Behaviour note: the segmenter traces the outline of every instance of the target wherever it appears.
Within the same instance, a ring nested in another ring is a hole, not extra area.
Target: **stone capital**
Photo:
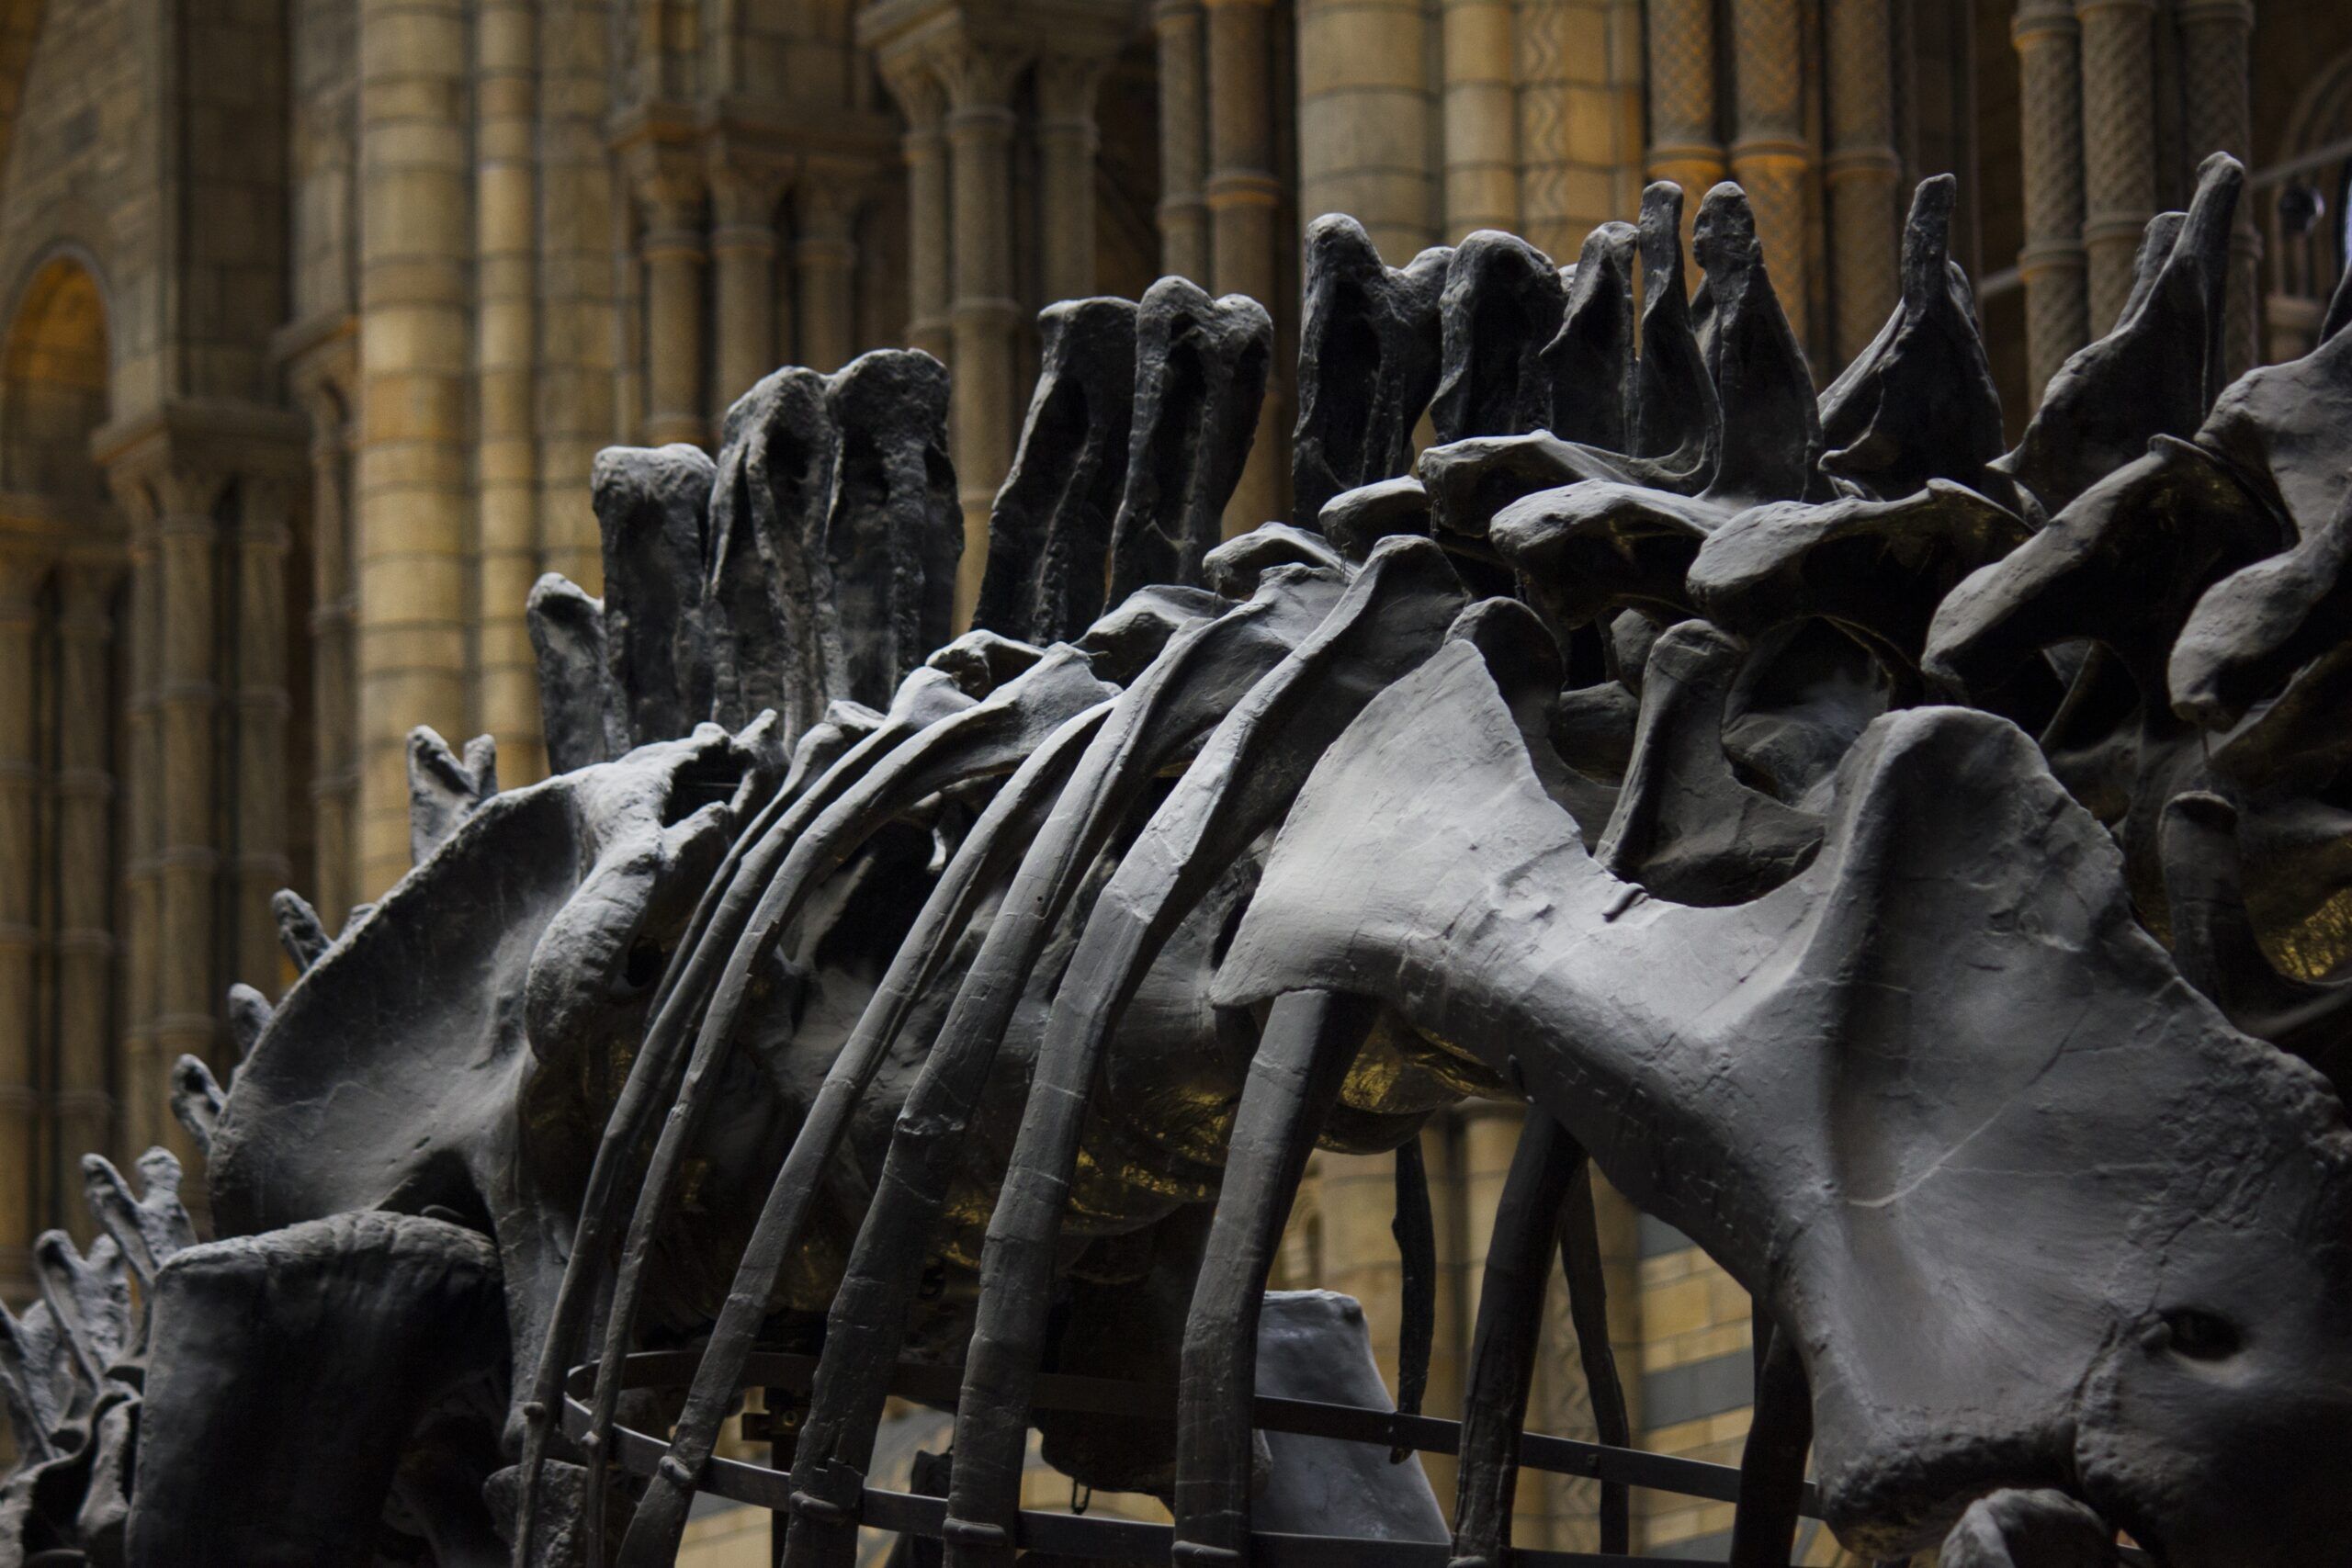
[[[91,450],[119,504],[136,522],[154,527],[173,519],[209,519],[232,483],[307,482],[311,468],[310,421],[290,410],[233,400],[184,400],[103,427],[92,436]]]
[[[1094,125],[1097,90],[1109,63],[1108,56],[1056,51],[1039,56],[1035,73],[1041,127],[1078,127],[1091,132]]]

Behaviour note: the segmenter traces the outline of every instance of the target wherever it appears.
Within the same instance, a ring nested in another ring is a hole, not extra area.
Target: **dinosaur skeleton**
[[[846,1568],[885,1401],[903,1364],[960,1379],[941,1538],[953,1568],[1010,1565],[1027,1430],[1076,1481],[1166,1497],[1180,1562],[1239,1564],[1258,1528],[1442,1535],[1417,1467],[1253,1436],[1252,1394],[1273,1384],[1367,1387],[1361,1329],[1328,1298],[1266,1296],[1274,1247],[1310,1149],[1397,1150],[1408,1412],[1425,1377],[1431,1264],[1416,1129],[1464,1095],[1531,1106],[1492,1242],[1470,1376],[1453,1558],[1501,1563],[1540,1299],[1555,1254],[1567,1269],[1604,1439],[1626,1440],[1601,1322],[1589,1166],[1703,1245],[1758,1300],[1760,1373],[1734,1560],[1785,1562],[1810,1446],[1818,1508],[1852,1549],[1979,1565],[2107,1562],[2122,1529],[2169,1568],[2333,1563],[2352,1540],[2352,1132],[2342,1111],[2352,833],[2341,698],[2352,663],[2352,333],[2222,389],[2216,349],[2237,164],[2213,158],[2189,210],[2152,222],[2122,320],[2064,367],[2010,452],[1950,227],[1951,180],[1918,188],[1887,329],[1817,398],[1736,186],[1706,195],[1685,292],[1680,191],[1661,184],[1566,268],[1499,233],[1388,267],[1345,218],[1309,231],[1293,524],[1216,540],[1263,395],[1272,332],[1263,309],[1181,282],[1046,311],[1043,373],[996,515],[977,630],[947,640],[957,528],[940,367],[911,352],[769,378],[729,412],[721,450],[611,451],[596,466],[605,596],[550,578],[530,602],[556,777],[500,794],[490,744],[413,743],[416,869],[334,937],[290,894],[278,912],[302,976],[281,1001],[232,1000],[244,1058],[227,1090],[186,1061],[175,1106],[207,1155],[215,1241],[196,1245],[159,1155],[142,1202],[94,1164],[102,1241],[42,1243],[43,1303],[0,1323],[0,1364],[27,1462],[0,1495],[0,1563],[666,1563],[755,1355],[814,1358],[789,1461],[792,1568]],[[1049,1408],[1044,1372],[1173,1387],[1173,1424]],[[671,1346],[695,1358],[682,1397],[636,1387],[631,1354]],[[650,1478],[611,1462],[623,1427],[669,1434]],[[1603,1550],[1624,1551],[1624,1496],[1610,1488]]]

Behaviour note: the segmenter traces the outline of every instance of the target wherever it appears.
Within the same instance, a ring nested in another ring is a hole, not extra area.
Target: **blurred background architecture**
[[[31,1237],[80,1221],[78,1154],[173,1143],[164,1077],[184,1051],[225,1063],[224,987],[284,983],[269,895],[299,888],[334,927],[408,866],[405,733],[494,734],[509,787],[545,769],[524,596],[544,570],[598,583],[588,466],[605,444],[711,443],[729,401],[779,362],[833,368],[867,347],[915,344],[954,367],[954,454],[974,546],[1008,462],[1036,358],[1035,311],[1070,295],[1137,293],[1163,272],[1263,299],[1292,357],[1302,224],[1326,210],[1354,213],[1393,262],[1485,226],[1516,230],[1565,263],[1652,177],[1747,186],[1782,296],[1823,378],[1871,338],[1895,299],[1899,207],[1919,176],[1961,176],[1960,232],[2014,428],[2042,379],[2121,307],[2143,222],[2184,199],[2198,155],[2226,148],[2256,171],[2240,229],[2230,354],[2238,367],[2306,347],[2345,258],[2352,150],[2352,9],[2338,0],[0,0],[0,1294],[25,1294]],[[1605,1213],[1616,1339],[1645,1444],[1735,1459],[1751,1381],[1746,1298],[1681,1238],[1615,1202]],[[1431,1410],[1453,1409],[1513,1108],[1466,1107],[1426,1131],[1443,1265]],[[1283,1269],[1360,1294],[1392,1362],[1397,1324],[1389,1162],[1320,1156]],[[1229,525],[1284,515],[1291,399],[1279,375]],[[1586,1488],[1530,1478],[1519,1540],[1572,1549],[1593,1539]],[[1719,1553],[1730,1510],[1677,1502],[1637,1517],[1637,1544],[1682,1555]],[[1530,1421],[1571,1434],[1587,1424],[1564,1311]],[[704,1561],[752,1561],[738,1521],[717,1520]]]

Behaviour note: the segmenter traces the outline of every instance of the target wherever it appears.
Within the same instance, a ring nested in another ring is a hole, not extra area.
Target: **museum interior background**
[[[1960,231],[2013,430],[2045,377],[2121,307],[2143,222],[2184,197],[2198,154],[2226,148],[2255,171],[2235,250],[2233,368],[2302,352],[2344,260],[2352,192],[2352,7],[2327,0],[0,0],[0,1295],[28,1293],[28,1244],[44,1228],[84,1229],[78,1156],[179,1144],[164,1077],[182,1052],[225,1065],[224,988],[288,981],[268,897],[294,886],[334,926],[409,865],[404,736],[493,734],[509,788],[545,769],[524,597],[542,570],[598,582],[588,466],[606,444],[712,443],[729,401],[780,362],[832,369],[866,347],[915,344],[954,367],[954,457],[976,547],[1025,408],[1044,303],[1098,291],[1134,297],[1163,271],[1265,301],[1292,355],[1302,223],[1331,209],[1357,215],[1392,262],[1486,226],[1514,229],[1566,263],[1598,222],[1632,216],[1645,179],[1744,183],[1795,327],[1824,378],[1872,336],[1894,302],[1899,205],[1924,175],[1961,176]],[[1604,1208],[1615,1338],[1645,1447],[1736,1462],[1751,1383],[1747,1300],[1685,1240],[1617,1202]],[[1430,1408],[1455,1407],[1493,1200],[1515,1140],[1509,1107],[1464,1107],[1425,1134],[1444,1266]],[[1295,1216],[1282,1272],[1360,1294],[1385,1355],[1396,1342],[1389,1162],[1319,1156]],[[1290,400],[1278,377],[1228,526],[1284,515]],[[1593,1500],[1581,1484],[1530,1477],[1520,1496],[1521,1543],[1590,1550]],[[1661,1497],[1635,1524],[1648,1551],[1718,1555],[1730,1508]],[[1557,1379],[1539,1382],[1531,1426],[1587,1430],[1563,1303],[1555,1302]],[[688,1562],[756,1562],[747,1523],[712,1517]]]

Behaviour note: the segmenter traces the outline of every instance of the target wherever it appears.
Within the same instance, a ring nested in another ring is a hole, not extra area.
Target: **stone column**
[[[855,199],[843,178],[820,175],[805,179],[794,195],[797,229],[794,248],[800,363],[827,373],[841,368],[858,350],[853,288],[857,255],[854,239]]]
[[[1274,172],[1270,0],[1210,0],[1206,6],[1208,166],[1204,190],[1210,218],[1212,270],[1216,293],[1247,295],[1273,310],[1282,303],[1276,299],[1275,230],[1279,186]],[[1285,514],[1283,492],[1287,463],[1283,448],[1283,397],[1279,371],[1266,396],[1250,457],[1224,518],[1227,535],[1242,532]]]
[[[718,409],[723,410],[777,366],[775,311],[776,208],[781,197],[780,182],[770,173],[723,167],[712,175],[714,219],[710,240],[719,330],[716,335]]]
[[[1205,178],[1207,137],[1204,16],[1201,0],[1158,0],[1154,12],[1159,53],[1159,125],[1162,194],[1158,209],[1162,272],[1207,286],[1211,276],[1207,209],[1202,186]]]
[[[360,436],[356,489],[358,600],[358,699],[362,751],[360,884],[369,897],[392,884],[410,865],[405,737],[419,723],[458,736],[467,723],[468,554],[473,515],[468,434],[472,235],[467,113],[469,40],[465,0],[360,0]],[[168,913],[160,938],[164,963],[180,962]],[[168,556],[176,508],[166,507],[164,540]],[[167,1066],[175,1051],[161,1041],[153,1048]],[[164,777],[189,777],[171,767],[167,735]],[[132,1122],[149,1113],[133,1094]],[[165,999],[164,1011],[179,1017],[179,1001]]]
[[[1430,57],[1434,44],[1423,0],[1298,0],[1298,153],[1301,215],[1307,218],[1341,211],[1358,218],[1385,258],[1396,264],[1415,254],[1433,238]]]
[[[1648,178],[1678,182],[1686,191],[1685,226],[1694,220],[1701,197],[1725,175],[1723,149],[1717,135],[1716,40],[1713,0],[1654,0],[1648,14],[1648,65],[1651,141],[1646,160]]]
[[[2076,14],[2080,28],[2085,209],[2083,237],[2089,275],[2090,332],[2101,334],[2114,324],[2132,289],[2136,254],[2145,224],[2154,213],[2156,184],[2154,87],[2154,0],[2077,0]]]
[[[601,546],[589,496],[594,455],[616,435],[617,306],[614,254],[618,193],[605,135],[611,28],[609,0],[564,0],[541,6],[538,114],[539,258],[536,424],[541,563],[594,592],[601,592]]]
[[[38,967],[41,846],[39,840],[40,782],[35,671],[40,627],[36,595],[45,575],[46,563],[28,554],[0,553],[0,669],[11,672],[0,684],[0,1292],[19,1303],[32,1292],[29,1245],[40,1225],[38,1205],[42,1072],[35,1000]]]
[[[315,852],[314,885],[304,890],[330,931],[338,930],[353,904],[360,900],[354,882],[358,759],[354,717],[354,626],[356,615],[348,502],[350,460],[344,403],[332,388],[321,384],[305,400],[311,424],[311,620],[312,756],[310,761]]]
[[[1860,354],[1891,313],[1900,295],[1897,198],[1901,162],[1894,143],[1893,74],[1888,0],[1828,0],[1824,17],[1828,85],[1829,147],[1826,162],[1833,295],[1832,344],[1838,366]]]
[[[700,178],[682,172],[665,171],[642,177],[639,191],[647,211],[647,226],[640,247],[645,280],[645,346],[648,405],[644,441],[650,446],[707,442],[710,424],[705,414],[704,318],[704,275],[707,254],[703,222],[703,192]]]
[[[116,948],[110,923],[114,785],[109,773],[111,601],[120,574],[116,567],[68,566],[61,570],[58,623],[58,728],[55,829],[60,869],[56,937],[56,1004],[59,1072],[51,1089],[57,1146],[69,1172],[83,1153],[109,1150],[114,1112],[107,1027]]]
[[[495,737],[502,781],[512,786],[534,783],[547,773],[534,655],[526,623],[526,602],[539,571],[536,412],[537,194],[535,164],[537,36],[530,0],[481,0],[476,25],[476,310],[478,548],[475,603],[479,618],[474,725]]]
[[[2088,341],[2089,316],[2083,241],[2084,175],[2080,30],[2070,0],[2019,0],[2011,33],[2019,57],[2024,242],[2018,262],[2026,298],[2030,393],[2034,405],[2067,356]]]
[[[1441,0],[1443,71],[1442,141],[1444,152],[1442,240],[1455,241],[1479,228],[1515,230],[1518,224],[1519,107],[1514,82],[1514,19],[1511,0]]]
[[[950,269],[951,191],[944,129],[947,93],[937,76],[920,63],[908,62],[886,77],[910,125],[903,142],[910,205],[908,224],[910,294],[909,344],[945,362],[952,357],[948,316],[953,286]]]
[[[154,509],[159,593],[156,786],[158,912],[155,1013],[142,1053],[124,1063],[123,1088],[131,1147],[163,1143],[187,1153],[168,1109],[170,1067],[184,1054],[214,1062],[220,998],[215,995],[220,852],[216,834],[216,739],[221,696],[216,658],[220,528],[216,517],[227,488],[224,475],[167,461],[143,477],[147,503]]]
[[[1802,88],[1804,51],[1796,0],[1731,0],[1733,46],[1737,60],[1735,139],[1730,151],[1733,175],[1747,192],[1755,214],[1758,234],[1780,299],[1799,344],[1808,344],[1808,261],[1805,243],[1804,186],[1811,157],[1804,123]]]
[[[150,1056],[158,1004],[162,911],[160,790],[161,565],[156,511],[141,488],[110,475],[117,503],[129,524],[130,568],[126,622],[129,681],[125,731],[125,962],[120,990],[118,1091],[125,1098],[113,1145],[117,1151],[147,1145],[135,1144],[138,1117],[129,1103],[129,1066]]]
[[[1011,143],[1015,120],[1009,96],[1023,58],[1009,50],[973,40],[959,40],[936,60],[948,98],[945,130],[952,174],[953,295],[949,308],[954,355],[952,417],[955,460],[966,525],[966,546],[959,568],[955,619],[958,627],[968,623],[986,566],[989,507],[1009,468],[1019,406],[1014,385],[1014,335],[1023,314],[1013,294],[1011,219]]]
[[[226,556],[235,621],[229,733],[234,748],[230,765],[232,857],[224,867],[234,932],[225,945],[233,977],[267,987],[282,962],[270,897],[291,880],[286,848],[286,814],[291,799],[286,737],[291,705],[287,682],[286,563],[293,494],[291,484],[278,479],[250,477],[240,481],[234,493],[239,512],[231,529]],[[206,995],[208,1020],[218,1000]],[[220,976],[207,973],[208,994]]]
[[[2227,152],[2251,164],[2251,73],[2249,53],[2254,17],[2253,0],[2178,0],[2176,12],[2181,42],[2187,148],[2192,162],[2216,151]],[[2260,237],[2254,220],[2254,202],[2250,192],[2241,198],[2233,228],[2224,358],[2227,378],[2234,378],[2255,364],[2260,315]]]
[[[1087,297],[1095,292],[1096,263],[1095,165],[1099,141],[1093,106],[1104,62],[1095,56],[1055,53],[1041,58],[1037,70],[1038,118],[1036,131],[1041,154],[1040,236],[1044,292],[1048,301]]]

